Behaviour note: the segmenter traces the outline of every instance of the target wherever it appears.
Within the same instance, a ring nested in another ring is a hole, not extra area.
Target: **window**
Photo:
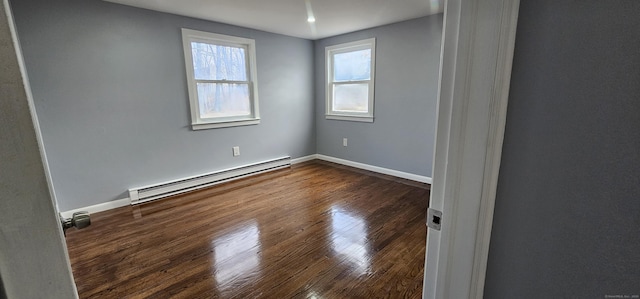
[[[331,119],[369,122],[373,122],[375,57],[375,38],[326,47],[327,86],[326,91],[326,118]]]
[[[259,116],[256,74],[255,40],[186,29],[182,29],[183,42],[193,130],[258,124],[260,120]]]

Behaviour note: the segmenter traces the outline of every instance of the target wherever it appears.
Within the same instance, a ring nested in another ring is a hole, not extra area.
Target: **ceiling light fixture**
[[[312,36],[314,37],[317,35],[316,28],[316,23],[315,25],[316,19],[311,4],[311,0],[305,0],[305,4],[307,13],[307,21],[309,25],[309,28],[311,31]]]

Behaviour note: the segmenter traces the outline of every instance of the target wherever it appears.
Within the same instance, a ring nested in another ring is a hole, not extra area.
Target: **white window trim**
[[[260,124],[258,93],[257,70],[255,45],[255,41],[251,39],[206,32],[182,28],[182,36],[188,87],[189,98],[191,114],[191,125],[193,130],[197,130],[240,126]],[[247,48],[249,88],[252,112],[249,116],[221,118],[210,118],[204,119],[199,117],[199,105],[191,51],[191,41],[196,41],[221,45],[226,45]]]
[[[362,40],[325,47],[326,84],[326,110],[325,115],[326,119],[351,121],[364,122],[374,122],[374,102],[375,80],[375,66],[376,38]],[[368,113],[343,112],[334,111],[332,106],[333,102],[333,56],[337,54],[365,49],[371,49],[371,69],[370,80],[354,81],[346,82],[348,83],[369,82]]]

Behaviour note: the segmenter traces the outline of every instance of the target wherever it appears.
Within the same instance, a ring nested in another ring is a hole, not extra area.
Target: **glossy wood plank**
[[[77,287],[81,298],[421,298],[426,235],[425,216],[429,194],[428,185],[390,177],[326,162],[313,161],[286,169],[135,207],[125,207],[92,215],[92,226],[83,230],[69,230],[66,236]]]

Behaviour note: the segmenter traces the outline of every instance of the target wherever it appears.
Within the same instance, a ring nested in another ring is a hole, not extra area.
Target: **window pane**
[[[197,83],[197,88],[200,116],[200,118],[230,117],[237,116],[246,116],[251,115],[251,109],[249,89],[249,84],[208,83]]]
[[[362,50],[337,54],[334,55],[334,81],[369,80],[371,71],[371,49]]]
[[[366,83],[362,84],[342,84],[334,85],[333,110],[343,112],[355,112],[364,113],[368,112],[368,93],[369,85]]]
[[[192,54],[195,79],[200,80],[222,80],[247,81],[247,73],[245,53],[245,49],[239,47],[223,46],[205,43],[191,42]]]

